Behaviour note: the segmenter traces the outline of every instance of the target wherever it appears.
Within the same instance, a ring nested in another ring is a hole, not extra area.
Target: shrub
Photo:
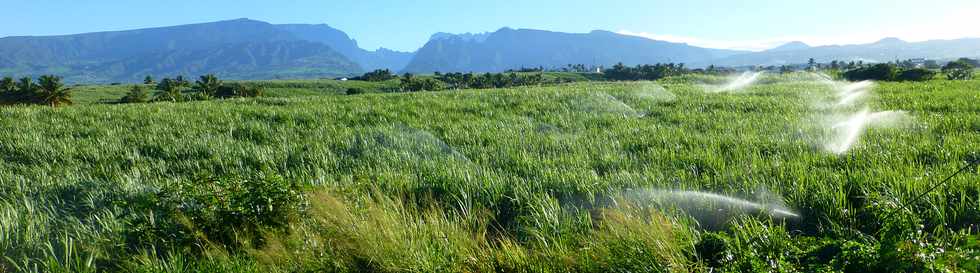
[[[364,90],[360,88],[355,88],[351,87],[353,88],[348,88],[345,93],[347,95],[354,95],[363,94],[364,92]]]
[[[431,78],[419,78],[415,77],[410,74],[406,74],[406,76],[402,78],[401,82],[401,86],[402,90],[410,92],[427,91],[437,91],[445,89],[445,84],[438,80]]]
[[[603,71],[603,74],[606,79],[620,81],[651,80],[657,80],[662,78],[690,73],[683,63],[679,64],[672,63],[648,65],[639,65],[635,67],[628,67],[619,62],[611,68]]]
[[[149,99],[147,93],[142,86],[138,85],[134,85],[130,90],[124,97],[120,99],[120,103],[146,103]]]
[[[962,59],[949,63],[942,68],[942,72],[946,75],[949,80],[965,80],[972,79],[975,66],[967,59]]]
[[[352,78],[352,80],[356,80],[376,82],[387,81],[393,79],[397,77],[389,70],[387,69],[379,69],[374,71],[366,73],[361,76]]]
[[[895,79],[899,81],[926,81],[930,80],[934,78],[937,72],[927,69],[921,68],[913,68],[915,69],[910,69],[902,71],[897,75]]]
[[[254,85],[248,84],[235,83],[235,84],[221,86],[216,93],[218,97],[224,98],[241,97],[259,97],[263,95],[264,91],[262,87]]]
[[[885,81],[891,81],[895,79],[898,73],[898,68],[892,64],[877,64],[872,66],[854,69],[848,71],[843,74],[844,78],[850,81],[862,81],[866,80]]]

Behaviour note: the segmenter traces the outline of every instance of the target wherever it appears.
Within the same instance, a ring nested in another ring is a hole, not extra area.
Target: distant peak
[[[441,40],[457,38],[466,41],[472,41],[481,42],[485,41],[487,37],[489,37],[490,33],[468,33],[456,34],[441,32],[433,34],[430,38],[430,40]]]
[[[879,40],[874,44],[897,44],[906,43],[905,41],[898,38],[893,37],[890,37]]]
[[[236,19],[228,20],[225,22],[259,22],[261,21],[254,20],[247,18],[238,18]]]
[[[803,42],[799,41],[793,41],[788,43],[787,43],[777,47],[769,50],[770,51],[786,51],[799,50],[811,48],[811,46]]]

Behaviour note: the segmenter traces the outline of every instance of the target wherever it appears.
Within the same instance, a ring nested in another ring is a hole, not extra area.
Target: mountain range
[[[56,36],[29,36],[0,38],[0,75],[24,76],[28,75],[53,74],[65,77],[67,81],[93,83],[141,81],[147,75],[161,77],[179,75],[197,75],[211,73],[230,79],[256,79],[334,77],[351,75],[381,67],[403,67],[414,54],[383,49],[372,51],[362,49],[343,32],[325,25],[278,25],[247,19],[167,27]]]
[[[833,60],[848,61],[860,61],[876,63],[919,58],[945,60],[966,57],[974,58],[980,56],[980,38],[969,38],[950,40],[935,40],[920,42],[909,42],[896,38],[886,38],[873,43],[853,45],[837,45],[813,47],[801,42],[792,42],[776,48],[761,52],[750,52],[713,60],[707,63],[692,63],[696,65],[712,64],[722,66],[772,65],[805,64],[811,57],[822,62],[828,62]]]
[[[980,39],[939,40],[911,43],[890,37],[871,44],[813,47],[801,42],[794,42],[762,52],[754,52],[705,48],[603,31],[584,33],[565,33],[540,30],[503,28],[492,33],[462,34],[436,33],[417,52],[401,52],[387,49],[365,50],[344,32],[324,24],[297,24],[279,25],[248,19],[232,20],[179,26],[55,36],[25,36],[0,38],[0,75],[18,76],[56,74],[76,83],[137,82],[147,75],[162,77],[180,75],[191,76],[213,73],[223,78],[240,79],[313,78],[351,76],[376,69],[387,68],[397,72],[427,73],[436,72],[495,72],[526,67],[554,68],[574,64],[610,66],[620,62],[630,65],[670,62],[685,63],[692,67],[713,65],[728,66],[777,65],[806,63],[810,57],[822,62],[833,60],[879,62],[913,58],[946,59],[980,56]]]
[[[481,35],[468,34],[455,36],[444,34],[437,34],[417,52],[415,57],[403,70],[409,72],[424,73],[437,71],[446,72],[494,72],[525,67],[560,67],[570,64],[609,65],[621,62],[628,65],[674,62],[692,63],[733,56],[744,52],[729,50],[700,48],[683,44],[652,40],[640,37],[624,35],[606,31],[595,31],[583,34],[555,32],[539,30],[503,28],[495,32]]]

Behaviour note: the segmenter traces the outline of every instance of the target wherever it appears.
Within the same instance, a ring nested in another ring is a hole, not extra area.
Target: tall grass
[[[980,221],[980,188],[976,171],[954,178],[950,185],[884,222],[885,215],[909,201],[980,148],[979,82],[884,83],[878,86],[876,108],[909,111],[916,124],[909,129],[874,129],[846,156],[829,155],[815,142],[806,93],[821,91],[819,84],[776,79],[734,94],[708,94],[692,79],[670,79],[661,83],[670,96],[650,95],[652,83],[577,83],[563,86],[402,94],[368,94],[353,96],[312,96],[133,105],[89,105],[63,108],[13,107],[0,109],[0,271],[132,271],[145,272],[240,271],[515,272],[588,272],[791,271],[856,269],[847,259],[866,259],[866,270],[958,270],[977,265],[976,223]],[[764,191],[800,214],[801,218],[783,221],[760,216],[720,217],[721,229],[711,231],[682,208],[668,208],[631,199],[627,192],[645,189],[709,191],[755,201]],[[236,215],[283,220],[253,225],[232,221]],[[289,205],[285,214],[273,213],[268,204]],[[281,197],[288,184],[300,198]],[[226,227],[233,235],[215,238]],[[706,248],[706,237],[720,247]]]

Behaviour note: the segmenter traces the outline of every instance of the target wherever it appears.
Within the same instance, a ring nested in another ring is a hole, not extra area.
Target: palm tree
[[[16,93],[14,97],[15,102],[20,103],[33,103],[36,99],[35,95],[38,88],[33,79],[29,77],[24,77],[19,80],[16,85]]]
[[[157,88],[158,91],[155,95],[155,101],[170,101],[175,102],[183,100],[183,97],[181,91],[181,87],[178,81],[173,79],[165,78],[160,83]]]
[[[37,92],[40,101],[53,107],[56,107],[62,105],[70,105],[73,103],[71,99],[71,88],[64,88],[61,77],[50,75],[44,75],[39,78],[39,87]]]
[[[182,75],[178,75],[173,81],[173,84],[176,85],[177,88],[183,88],[190,87],[190,82],[185,79]]]
[[[12,92],[16,91],[16,84],[13,78],[9,77],[4,77],[0,82],[0,92]]]
[[[214,96],[219,90],[222,86],[222,82],[213,74],[209,74],[200,77],[200,78],[196,83],[195,89],[205,98],[209,98]]]

